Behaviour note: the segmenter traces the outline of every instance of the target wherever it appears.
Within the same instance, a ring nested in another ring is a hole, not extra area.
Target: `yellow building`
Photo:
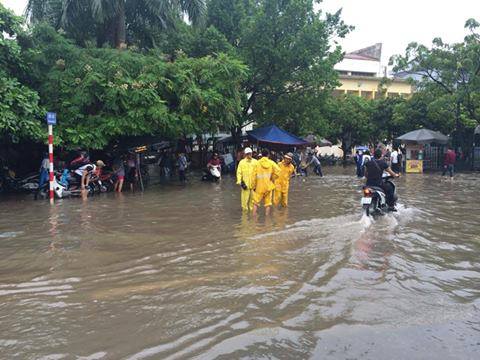
[[[379,43],[372,46],[365,48],[346,54],[344,58],[335,68],[339,74],[339,80],[341,84],[334,92],[335,95],[344,94],[351,94],[361,96],[367,99],[374,99],[380,97],[409,97],[413,91],[413,87],[407,80],[393,77],[389,78],[386,75],[386,68],[381,66],[381,54],[382,44]]]

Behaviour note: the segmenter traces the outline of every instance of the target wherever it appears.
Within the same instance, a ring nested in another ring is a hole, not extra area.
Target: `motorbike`
[[[56,172],[53,181],[53,188],[55,197],[59,199],[78,196],[82,196],[82,190],[81,190],[79,182],[70,174],[70,170],[66,169],[60,172]],[[43,186],[39,188],[35,194],[35,200],[39,198],[45,199],[48,198],[49,192],[49,181],[43,185]],[[96,190],[96,185],[92,181],[87,188],[88,195],[94,194]]]
[[[114,189],[116,178],[115,174],[112,172],[102,172],[102,173],[98,179],[93,179],[94,182],[96,187],[96,192],[101,192],[101,193],[114,191]]]
[[[15,172],[6,166],[3,166],[0,172],[0,192],[6,192],[13,193],[11,192],[20,193],[26,193],[35,192],[38,188],[38,181],[39,177],[38,173],[30,174],[22,178],[17,178]]]
[[[380,187],[372,186],[363,186],[363,196],[361,200],[361,204],[363,209],[363,213],[367,216],[385,215],[390,211],[386,199],[386,195],[384,189]],[[395,184],[391,181],[393,177],[389,175],[384,173],[382,178],[384,185],[393,187],[394,201],[396,202],[398,197],[397,197]]]
[[[202,181],[206,181],[217,182],[219,181],[221,177],[221,173],[220,168],[219,166],[211,166],[211,167],[205,170],[204,169],[204,173],[202,177]]]

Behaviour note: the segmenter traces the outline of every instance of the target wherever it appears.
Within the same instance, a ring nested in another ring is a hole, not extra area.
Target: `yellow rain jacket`
[[[278,165],[280,169],[280,172],[278,177],[275,181],[275,190],[281,192],[288,192],[289,187],[289,183],[292,175],[295,171],[295,166],[291,163],[287,165],[284,161],[281,161]]]
[[[262,157],[261,159],[257,161],[257,164],[254,169],[253,176],[253,187],[257,194],[263,194],[267,192],[272,191],[275,187],[273,180],[279,176],[280,170],[277,164],[273,161],[266,157]]]
[[[257,159],[250,159],[244,158],[239,162],[236,175],[237,177],[237,184],[240,185],[242,180],[245,183],[249,190],[253,189],[253,180],[252,176],[253,176],[254,169],[257,163]]]

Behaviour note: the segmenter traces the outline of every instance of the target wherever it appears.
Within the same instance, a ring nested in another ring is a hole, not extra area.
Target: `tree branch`
[[[434,77],[431,73],[432,72],[426,71],[426,73],[431,80],[432,80],[446,90],[449,94],[453,94],[453,91],[447,87],[444,83]]]

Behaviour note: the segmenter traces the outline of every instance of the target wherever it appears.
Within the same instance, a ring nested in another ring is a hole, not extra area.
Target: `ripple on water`
[[[292,179],[289,209],[274,211],[270,218],[261,214],[256,221],[239,210],[239,189],[228,176],[219,184],[205,184],[192,179],[186,187],[171,185],[150,188],[145,194],[106,195],[87,199],[68,199],[52,207],[40,202],[11,202],[8,211],[0,208],[0,275],[0,351],[5,358],[132,358],[220,358],[443,358],[468,359],[479,358],[480,298],[478,287],[480,268],[478,176],[461,176],[454,183],[438,182],[436,175],[406,176],[397,181],[400,200],[397,213],[374,219],[362,216],[359,204],[361,185],[347,170],[326,167],[326,178]]]

